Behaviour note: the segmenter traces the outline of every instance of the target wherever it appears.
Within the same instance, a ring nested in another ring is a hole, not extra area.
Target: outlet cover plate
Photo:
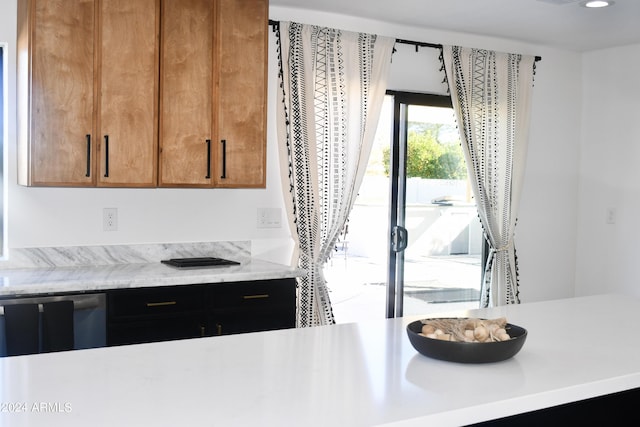
[[[117,208],[103,208],[103,231],[117,231],[118,227],[118,215]]]

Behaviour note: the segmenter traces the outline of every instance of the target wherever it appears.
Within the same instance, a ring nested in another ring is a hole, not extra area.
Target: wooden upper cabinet
[[[266,119],[268,0],[18,0],[18,168],[20,184],[40,186],[164,187],[264,187],[266,162]]]
[[[189,0],[163,3],[162,23],[160,127],[160,186],[215,187],[264,187],[266,162],[266,87],[268,32],[268,0]]]
[[[94,133],[94,39],[95,25],[93,0],[69,0],[61,1],[45,0],[25,1],[19,3],[19,61],[22,71],[19,75],[19,115],[20,143],[19,182],[24,185],[81,186],[95,185],[94,162],[95,144],[91,139]]]
[[[19,63],[19,183],[25,185],[50,186],[157,186],[157,129],[159,0],[19,0],[18,12],[20,58]],[[105,138],[109,138],[109,157],[107,162]]]
[[[100,0],[99,27],[99,60],[100,68],[98,114],[98,186],[156,187],[157,182],[157,155],[158,89],[160,0]]]
[[[218,85],[217,130],[219,148],[216,163],[221,172],[215,175],[217,187],[264,187],[266,183],[266,112],[268,21],[268,0],[219,0],[219,20],[221,24],[217,29],[219,59],[218,66]]]
[[[213,138],[214,54],[215,1],[211,0],[184,0],[180,1],[164,1],[162,8],[161,66],[160,167],[159,186],[211,186]]]

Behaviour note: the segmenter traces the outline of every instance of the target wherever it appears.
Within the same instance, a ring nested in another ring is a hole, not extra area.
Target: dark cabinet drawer
[[[121,318],[144,317],[157,317],[197,312],[201,312],[205,309],[204,287],[200,286],[186,286],[184,287],[156,287],[152,288],[120,290],[110,292],[108,296],[108,308],[110,320],[117,320]]]
[[[245,282],[238,282],[214,285],[209,288],[209,307],[213,309],[245,310],[257,310],[266,309],[270,307],[285,306],[295,306],[296,292],[295,283],[295,279],[280,279],[278,280],[272,280]]]

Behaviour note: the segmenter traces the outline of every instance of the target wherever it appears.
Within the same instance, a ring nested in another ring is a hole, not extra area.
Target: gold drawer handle
[[[163,302],[152,302],[146,303],[146,306],[149,307],[168,306],[171,305],[175,305],[178,303],[175,301],[167,301]]]
[[[258,299],[269,298],[269,294],[256,294],[254,295],[245,295],[244,294],[243,299]]]

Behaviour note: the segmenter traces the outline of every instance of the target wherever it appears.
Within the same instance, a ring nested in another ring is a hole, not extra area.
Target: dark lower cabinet
[[[109,324],[108,339],[108,345],[116,345],[141,343],[194,338],[204,336],[205,323],[196,316],[178,317],[173,318],[169,317],[140,320],[134,320],[122,322],[114,322]]]
[[[519,427],[560,426],[631,426],[640,424],[640,416],[636,410],[640,399],[640,388],[628,390],[552,407],[489,421],[469,425],[468,427],[510,427],[515,426]]]
[[[295,279],[286,280],[272,280],[230,283],[211,286],[208,290],[208,324],[213,331],[213,335],[221,335],[279,329],[295,327],[296,305],[296,292]]]
[[[214,335],[224,335],[280,329],[292,328],[295,327],[295,320],[292,322],[290,318],[284,317],[281,313],[273,312],[263,312],[257,311],[251,314],[233,313],[219,313],[210,317],[210,325],[212,325],[214,331]]]
[[[296,303],[296,283],[294,278],[286,279],[162,287],[123,289],[109,291],[107,295],[107,345],[117,345],[161,341],[289,328],[295,327]]]
[[[140,288],[112,290],[107,293],[107,345],[113,345],[128,344],[191,338],[205,335],[206,325],[205,287],[201,285],[191,286]]]

